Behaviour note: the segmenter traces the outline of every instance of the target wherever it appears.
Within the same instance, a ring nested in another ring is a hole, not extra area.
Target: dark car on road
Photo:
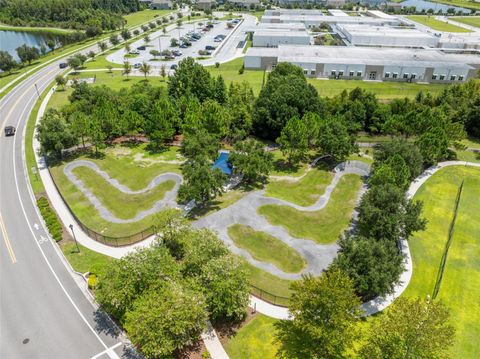
[[[11,136],[15,135],[16,130],[15,127],[11,126],[6,126],[4,130],[5,132],[5,136]]]
[[[177,64],[172,64],[170,67],[170,69],[175,70],[179,67],[178,66]]]
[[[59,68],[62,69],[67,67],[68,65],[69,64],[63,62],[59,64]]]
[[[206,45],[208,46],[205,46],[205,50],[211,50],[212,51],[216,49],[216,47],[210,45]]]

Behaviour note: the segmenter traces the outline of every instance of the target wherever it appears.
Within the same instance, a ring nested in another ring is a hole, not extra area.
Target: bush
[[[91,289],[95,289],[95,288],[97,284],[97,280],[98,280],[96,275],[94,274],[90,274],[88,278],[88,288]]]
[[[63,229],[61,224],[56,214],[52,209],[46,197],[40,197],[37,201],[37,205],[47,226],[49,232],[53,239],[58,242],[63,238]]]

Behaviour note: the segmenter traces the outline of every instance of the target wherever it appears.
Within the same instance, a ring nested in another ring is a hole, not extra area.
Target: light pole
[[[76,238],[74,231],[74,227],[73,224],[70,224],[69,226],[71,230],[76,246],[78,254],[79,252],[80,254],[80,251]]]

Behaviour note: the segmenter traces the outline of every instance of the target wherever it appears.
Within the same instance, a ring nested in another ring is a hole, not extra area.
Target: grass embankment
[[[452,20],[468,25],[480,28],[480,16],[466,16],[462,17],[451,17]]]
[[[408,97],[412,98],[416,96],[419,91],[427,91],[433,94],[437,94],[443,90],[449,84],[423,84],[400,82],[373,82],[354,80],[336,80],[308,79],[307,81],[316,88],[320,96],[334,96],[339,94],[345,90],[351,90],[357,87],[370,91],[376,94],[379,99],[388,100],[399,98]],[[222,75],[227,84],[231,82],[241,82],[246,81],[250,84],[256,96],[260,92],[265,75],[265,81],[268,74],[261,70],[245,70],[243,74],[239,74],[239,70],[243,63],[243,58],[239,58],[226,63],[220,64],[219,68],[212,67],[206,67],[210,72],[214,76]]]
[[[162,173],[169,172],[180,173],[179,164],[161,162],[170,160],[169,158],[176,157],[177,148],[173,148],[166,152],[164,157],[160,154],[150,154],[142,149],[143,145],[133,150],[125,147],[108,148],[99,159],[88,156],[81,156],[80,158],[92,161],[120,183],[135,191],[145,188],[152,179]],[[75,185],[66,177],[63,171],[65,164],[61,164],[50,168],[53,177],[67,203],[83,224],[95,231],[104,235],[115,237],[132,235],[151,227],[155,215],[150,215],[138,222],[121,224],[111,223],[101,218],[97,210]],[[87,187],[102,199],[102,203],[110,206],[124,218],[126,211],[132,213],[138,209],[138,203],[128,201],[129,205],[127,207],[120,197],[115,195],[115,199],[109,198],[114,190],[103,178],[96,176],[90,179],[82,178],[88,182]],[[143,200],[145,206],[153,200],[145,196]],[[99,193],[102,191],[107,193]]]
[[[228,234],[237,246],[246,250],[257,260],[271,263],[283,271],[287,272],[296,273],[300,271],[305,267],[306,263],[303,257],[292,248],[278,239],[264,232],[256,231],[252,228],[248,226],[239,224],[235,224],[228,228]]]
[[[428,221],[426,230],[413,236],[409,243],[413,261],[413,276],[404,295],[425,297],[432,294],[437,278],[440,261],[444,251],[453,214],[458,189],[463,179],[465,179],[463,190],[459,204],[453,236],[445,267],[442,281],[437,299],[441,300],[450,308],[452,321],[457,330],[455,344],[452,351],[452,358],[480,358],[480,348],[477,344],[477,340],[480,336],[480,303],[478,299],[480,295],[480,219],[478,215],[480,211],[480,169],[470,167],[456,166],[442,169],[431,177],[420,189],[415,196],[415,200],[422,200],[424,204],[423,215]]]
[[[277,346],[274,342],[274,324],[277,320],[274,319],[261,314],[256,314],[254,318],[239,330],[237,334],[228,340],[224,347],[227,353],[231,359],[276,359]]]
[[[124,18],[127,22],[127,27],[132,27],[140,25],[157,18],[160,18],[169,14],[172,13],[172,10],[162,10],[146,9],[141,11],[135,12],[124,16]]]
[[[115,260],[114,258],[95,252],[79,244],[78,245],[80,251],[78,251],[74,242],[65,240],[59,243],[61,250],[74,270],[80,273],[84,273],[89,272],[101,277],[108,265]]]
[[[441,21],[436,19],[432,16],[422,15],[408,15],[407,18],[414,21],[429,27],[435,30],[447,32],[452,32],[463,33],[470,32],[472,31],[443,21]]]
[[[287,229],[290,234],[294,237],[304,239],[309,239],[322,244],[332,243],[336,241],[343,230],[347,229],[357,198],[357,193],[361,184],[361,180],[359,176],[350,174],[342,177],[333,191],[327,205],[321,210],[312,212],[300,211],[287,206],[271,205],[262,206],[258,208],[258,213],[266,217],[268,221],[274,225],[280,225]]]
[[[266,187],[266,195],[269,196],[279,198],[301,206],[308,206],[313,205],[324,192],[326,187],[331,181],[333,177],[333,173],[327,171],[314,168],[307,173],[304,177],[296,181],[279,179],[271,180]]]
[[[2,24],[0,24],[0,31],[11,31],[22,32],[39,33],[57,35],[63,35],[71,33],[75,31],[76,30],[71,29],[67,29],[51,27],[39,27],[17,26],[13,26]]]

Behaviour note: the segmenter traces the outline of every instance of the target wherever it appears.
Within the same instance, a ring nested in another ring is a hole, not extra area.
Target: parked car
[[[183,43],[178,47],[183,48],[187,48],[188,47],[186,43]]]
[[[137,50],[131,50],[129,53],[129,54],[134,55],[138,55],[141,53]]]
[[[132,66],[136,69],[138,69],[143,65],[140,63],[136,63]]]
[[[170,69],[175,70],[179,67],[178,66],[177,64],[172,64],[170,67]]]
[[[172,53],[174,56],[178,56],[177,57],[182,55],[182,52],[178,50],[173,50]]]
[[[217,48],[215,47],[210,45],[206,45],[208,46],[205,46],[205,50],[211,50],[213,51]]]
[[[207,26],[206,27],[211,29],[212,28],[215,26],[212,24],[207,24]]]
[[[64,62],[63,62],[59,64],[59,68],[62,69],[66,68],[67,66],[68,68],[68,64]]]
[[[214,42],[221,42],[224,40],[222,38],[216,37],[214,38]]]
[[[15,127],[11,126],[6,126],[4,130],[5,132],[5,136],[11,136],[15,135],[16,129]]]
[[[146,46],[144,45],[137,47],[137,50],[142,50],[140,51],[146,50]]]

